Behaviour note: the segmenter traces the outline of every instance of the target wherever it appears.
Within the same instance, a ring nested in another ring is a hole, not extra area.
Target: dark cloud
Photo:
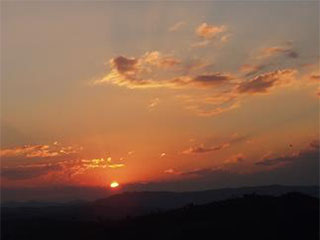
[[[316,139],[312,141],[311,140],[310,147],[315,149],[319,151],[320,147],[319,145],[319,141],[320,140]]]
[[[118,57],[113,59],[111,59],[111,65],[115,67],[118,71],[119,72],[124,74],[130,72],[135,71],[137,66],[138,60],[133,58],[128,58],[121,56]]]
[[[289,58],[298,58],[299,56],[299,54],[295,51],[292,48],[291,43],[290,46],[279,46],[269,47],[262,49],[261,54],[260,52],[260,57],[270,57],[281,54],[286,56]]]
[[[63,167],[57,164],[40,164],[38,165],[23,166],[11,167],[6,167],[1,169],[1,177],[12,180],[21,180],[39,177],[47,174],[51,172],[61,171]]]
[[[233,79],[230,75],[218,73],[216,73],[214,74],[200,75],[193,78],[194,83],[197,84],[204,86],[208,86],[221,84]]]
[[[283,164],[292,163],[298,161],[309,161],[315,159],[319,159],[319,141],[314,140],[310,144],[310,148],[302,151],[296,154],[292,155],[275,158],[268,158],[261,160],[263,161],[256,162],[256,165],[263,166],[275,166]]]
[[[104,78],[95,81],[93,84],[99,84],[108,83],[131,88],[157,88],[164,87],[168,88],[203,87],[209,87],[221,84],[233,79],[231,75],[227,73],[213,73],[203,74],[189,73],[191,72],[209,65],[207,63],[199,62],[196,64],[188,67],[187,73],[182,73],[186,71],[183,66],[186,65],[179,59],[170,55],[165,55],[157,51],[150,51],[137,58],[130,58],[122,56],[110,59],[109,63],[111,70]]]
[[[290,50],[286,52],[287,56],[290,58],[298,58],[299,56],[300,55],[296,52],[292,50]]]
[[[77,200],[94,200],[110,196],[110,192],[108,188],[104,187],[96,187],[92,186],[88,187],[82,186],[69,186],[55,185],[57,186],[35,187],[24,187],[2,188],[1,191],[2,195],[1,200],[5,202],[8,201],[31,201],[29,200],[46,201],[44,202],[50,201],[65,202]]]
[[[180,175],[185,176],[189,176],[204,177],[210,174],[215,171],[216,171],[216,170],[209,168],[204,168],[200,169],[196,169],[189,171],[183,172],[182,171]]]
[[[320,75],[318,74],[312,74],[310,77],[310,79],[316,81],[320,81]]]
[[[280,184],[285,185],[319,185],[319,163],[318,156],[313,155],[313,157],[299,161],[293,161],[289,164],[276,168],[268,169],[270,168],[264,168],[259,171],[246,173],[242,173],[221,169],[214,169],[206,168],[185,172],[176,171],[180,174],[173,180],[162,182],[137,183],[126,186],[126,190],[147,190],[152,191],[156,190],[171,191],[186,191],[203,190],[215,188],[231,187]]]
[[[176,175],[175,179],[165,181],[151,182],[139,182],[128,184],[122,186],[122,191],[192,191],[197,190],[197,191],[216,188],[266,185],[278,184],[287,185],[319,185],[319,153],[317,148],[317,144],[311,144],[309,149],[302,152],[289,161],[284,165],[280,165],[275,168],[267,168],[263,167],[261,170],[254,172],[241,173],[223,169],[201,168],[183,172],[173,169],[167,169],[164,173]],[[2,188],[2,200],[17,200],[22,201],[34,199],[56,201],[56,200],[67,201],[78,199],[92,200],[108,196],[110,193],[106,187],[86,187],[64,186],[47,186],[49,187],[35,188],[26,187],[22,188]]]
[[[237,89],[239,93],[248,93],[252,94],[259,93],[265,93],[269,91],[272,88],[278,85],[281,85],[289,82],[293,77],[296,72],[295,70],[291,69],[285,69],[283,70],[279,70],[259,75],[252,79],[248,81],[245,81],[239,84],[238,89]]]

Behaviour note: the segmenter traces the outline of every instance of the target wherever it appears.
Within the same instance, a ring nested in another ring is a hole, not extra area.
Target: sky
[[[43,191],[51,199],[94,197],[126,190],[155,190],[188,191],[214,188],[276,184],[317,185],[319,178],[319,39],[319,2],[315,1],[259,1],[215,2],[71,2],[58,1],[54,2],[1,2],[1,187],[5,199],[40,198]],[[120,185],[114,189],[110,188],[112,181]],[[78,197],[79,189],[86,193]]]

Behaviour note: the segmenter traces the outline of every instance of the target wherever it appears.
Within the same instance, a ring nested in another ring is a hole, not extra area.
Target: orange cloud
[[[57,144],[54,143],[53,145],[28,145],[11,148],[1,149],[0,152],[0,157],[5,158],[7,158],[21,156],[28,158],[44,158],[55,157],[64,155],[75,154],[81,151],[83,147],[75,146],[61,146]]]
[[[191,44],[192,49],[193,48],[199,48],[208,46],[214,40],[219,40],[220,43],[225,43],[230,39],[231,35],[230,33],[227,33],[226,34],[227,30],[226,26],[222,25],[221,26],[209,25],[210,24],[203,22],[205,23],[203,23],[197,27],[195,31],[196,35],[202,39],[202,41]]]
[[[148,52],[144,54],[144,55],[140,60],[140,65],[147,64],[153,65],[159,68],[170,68],[180,64],[181,62],[180,60],[171,56],[164,56],[158,51],[151,51],[153,52]]]
[[[166,156],[167,154],[163,152],[163,153],[160,154],[160,158],[162,158]]]
[[[181,173],[181,172],[176,170],[172,168],[170,168],[165,170],[164,169],[164,173],[169,174],[180,175]]]
[[[232,156],[224,161],[224,163],[230,164],[234,164],[242,162],[246,159],[245,155],[241,153],[239,153],[237,154]]]
[[[181,60],[178,59],[171,56],[165,56],[157,51],[145,53],[141,58],[127,58],[122,56],[109,60],[111,70],[109,74],[103,78],[94,82],[94,84],[100,84],[107,83],[130,88],[157,88],[161,87],[172,88],[177,88],[196,87],[200,88],[207,87],[216,86],[222,83],[231,81],[235,78],[230,74],[217,72],[198,75],[185,75],[181,73],[182,68],[177,66],[181,64]]]
[[[155,109],[158,105],[160,103],[160,99],[158,98],[154,98],[154,100],[153,98],[148,106],[149,111],[151,111]]]
[[[200,37],[207,39],[211,39],[217,36],[217,35],[226,31],[226,27],[222,25],[220,26],[218,26],[210,25],[204,22],[199,26],[198,26],[196,30],[196,34]]]
[[[107,167],[115,169],[117,168],[121,168],[125,166],[125,164],[121,163],[117,164],[111,164]]]
[[[223,149],[230,146],[230,144],[228,143],[224,143],[226,144],[222,144],[217,146],[207,147],[205,147],[201,145],[202,146],[197,146],[191,147],[181,152],[184,154],[192,154],[205,153],[209,152],[216,151]]]
[[[272,57],[276,55],[285,55],[290,58],[296,58],[299,56],[297,52],[291,49],[291,47],[275,46],[271,47],[267,47],[262,49],[259,54],[259,58],[267,58]]]

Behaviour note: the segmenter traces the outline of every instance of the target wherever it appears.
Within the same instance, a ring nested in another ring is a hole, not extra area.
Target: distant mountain
[[[64,204],[28,202],[24,204],[18,203],[4,204],[2,207],[3,212],[9,218],[17,217],[22,218],[31,215],[38,218],[47,217],[58,219],[77,220],[90,219],[94,220],[98,218],[119,219],[130,216],[131,217],[136,216],[183,207],[189,204],[197,205],[234,198],[241,197],[246,194],[253,194],[277,196],[290,192],[297,192],[314,197],[319,197],[319,187],[313,186],[290,186],[272,185],[270,186],[249,187],[235,188],[230,188],[193,192],[127,192],[111,196],[107,198],[97,200],[93,202],[87,202],[77,201]]]
[[[296,192],[277,196],[265,196],[254,194],[246,194],[241,197],[199,205],[190,204],[179,209],[158,212],[138,217],[128,217],[120,221],[110,220],[99,216],[95,219],[84,218],[80,221],[73,219],[57,219],[48,214],[40,218],[25,211],[15,213],[20,214],[20,218],[2,217],[1,222],[1,239],[6,240],[30,239],[37,240],[73,239],[82,240],[92,239],[96,240],[115,239],[163,240],[161,239],[174,240],[214,239],[235,240],[233,239],[261,240],[319,240],[319,199]],[[22,213],[27,214],[27,218],[21,218]],[[159,193],[163,197],[167,197],[167,193]],[[149,202],[153,199],[147,192]],[[78,212],[73,212],[74,217]],[[114,199],[119,198],[114,195]],[[105,202],[100,200],[100,204]]]
[[[253,193],[261,195],[267,195],[278,196],[290,192],[296,192],[315,197],[319,197],[319,187],[315,186],[291,186],[272,185],[268,186],[249,187],[235,188],[228,188],[213,190],[190,192],[151,192],[147,191],[143,192],[127,192],[111,196],[105,199],[100,199],[92,203],[94,206],[113,207],[127,207],[129,208],[142,206],[154,209],[161,209],[176,208],[190,203],[197,204],[203,204],[214,201],[218,201],[236,197],[240,197],[246,194],[251,194]]]

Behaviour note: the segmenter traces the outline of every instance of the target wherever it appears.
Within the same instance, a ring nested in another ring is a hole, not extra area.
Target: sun
[[[112,183],[111,181],[110,187],[113,188],[117,188],[119,185],[119,183],[115,181],[113,181]]]

